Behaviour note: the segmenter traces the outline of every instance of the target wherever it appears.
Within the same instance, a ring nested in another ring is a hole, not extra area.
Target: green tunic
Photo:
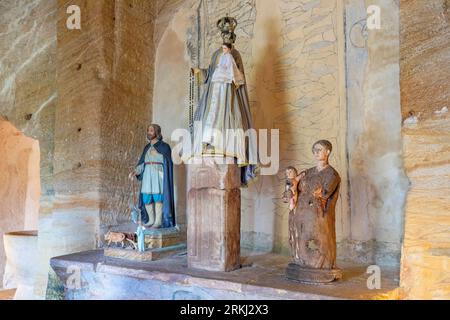
[[[164,176],[163,165],[163,155],[157,152],[153,146],[148,149],[148,151],[145,156],[145,162],[138,166],[136,172],[137,176],[143,172],[143,176],[141,189],[141,193],[145,194],[149,194],[158,195],[163,194],[163,180]]]

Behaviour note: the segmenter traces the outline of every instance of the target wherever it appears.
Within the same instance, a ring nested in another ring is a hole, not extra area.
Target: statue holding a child
[[[289,202],[289,240],[291,252],[294,262],[290,263],[286,271],[287,277],[295,281],[320,283],[329,282],[342,278],[342,272],[336,266],[335,206],[339,195],[340,177],[337,171],[327,162],[332,149],[332,144],[326,140],[319,140],[314,144],[312,149],[317,165],[300,173],[293,167],[286,168],[287,187],[283,197],[285,202]]]

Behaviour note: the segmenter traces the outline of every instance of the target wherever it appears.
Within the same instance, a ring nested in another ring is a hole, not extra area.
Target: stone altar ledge
[[[217,272],[187,268],[187,255],[178,255],[150,262],[129,261],[106,257],[101,249],[52,258],[51,265],[60,280],[59,285],[63,285],[72,273],[67,273],[67,268],[77,266],[81,271],[81,288],[75,289],[65,288],[64,299],[115,299],[128,300],[141,299],[170,300],[185,299],[200,300],[219,299],[242,300],[277,299],[311,300],[328,299],[398,299],[398,273],[393,267],[382,267],[381,290],[371,290],[367,288],[367,279],[370,275],[366,273],[367,266],[354,265],[342,262],[337,263],[343,269],[343,279],[329,284],[313,285],[292,282],[285,278],[286,265],[291,261],[289,257],[273,254],[241,257],[242,268],[231,272]]]

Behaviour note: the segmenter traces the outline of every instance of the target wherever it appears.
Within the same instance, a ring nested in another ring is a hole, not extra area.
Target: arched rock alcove
[[[293,165],[300,169],[311,167],[314,163],[310,150],[312,143],[319,139],[329,139],[333,144],[331,163],[341,175],[342,181],[336,215],[336,228],[339,258],[363,263],[399,265],[402,234],[404,198],[407,188],[401,156],[399,81],[398,3],[383,3],[383,10],[391,13],[385,16],[385,23],[388,27],[371,34],[368,38],[361,34],[362,45],[355,45],[355,24],[366,16],[364,1],[323,1],[304,4],[293,11],[288,1],[209,1],[193,0],[181,2],[170,0],[160,5],[155,23],[155,66],[153,106],[153,120],[163,126],[167,141],[174,129],[188,127],[189,73],[191,66],[207,67],[211,54],[221,45],[221,38],[215,24],[218,19],[228,14],[238,19],[236,46],[243,56],[252,113],[256,129],[280,129],[280,158],[278,175],[263,176],[247,189],[242,190],[242,214],[241,245],[245,248],[257,251],[288,253],[288,210],[281,201],[283,182],[283,168]],[[184,170],[177,170],[178,195],[182,194],[186,184]],[[183,210],[186,201],[180,196],[177,207]],[[385,143],[380,143],[377,137],[383,137]]]
[[[15,128],[12,124],[4,120],[0,120],[0,153],[1,157],[0,164],[0,234],[2,235],[0,239],[0,279],[3,279],[6,259],[3,238],[4,233],[26,230],[37,230],[38,225],[40,187],[40,159],[39,142],[26,136]]]

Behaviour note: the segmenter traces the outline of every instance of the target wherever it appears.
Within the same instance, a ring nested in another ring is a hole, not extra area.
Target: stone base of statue
[[[232,162],[230,158],[224,158],[224,164],[217,163],[218,158],[210,157],[203,157],[200,164],[188,164],[188,196],[187,223],[188,267],[212,271],[230,271],[240,268],[240,210],[241,206],[240,189],[240,168]]]
[[[177,254],[181,253],[186,251],[186,244],[179,244],[181,245],[176,245],[162,248],[148,249],[146,251],[142,252],[135,250],[116,248],[106,248],[104,251],[104,255],[108,257],[117,258],[136,261],[153,261],[168,257]]]
[[[126,247],[116,246],[109,246],[104,249],[104,256],[108,257],[139,261],[152,261],[157,260],[176,254],[186,252],[186,238],[185,233],[175,226],[174,228],[154,229],[148,229],[144,230],[144,237],[145,251],[141,252],[137,250],[136,245],[132,245],[126,244]],[[135,232],[130,230],[130,226],[125,228],[116,228],[116,232],[120,232],[128,236]],[[135,229],[137,227],[133,225]]]
[[[321,269],[307,268],[294,263],[290,263],[286,270],[286,277],[291,280],[298,281],[304,283],[314,283],[318,284],[323,283],[327,283],[342,279],[342,271],[339,269]]]

